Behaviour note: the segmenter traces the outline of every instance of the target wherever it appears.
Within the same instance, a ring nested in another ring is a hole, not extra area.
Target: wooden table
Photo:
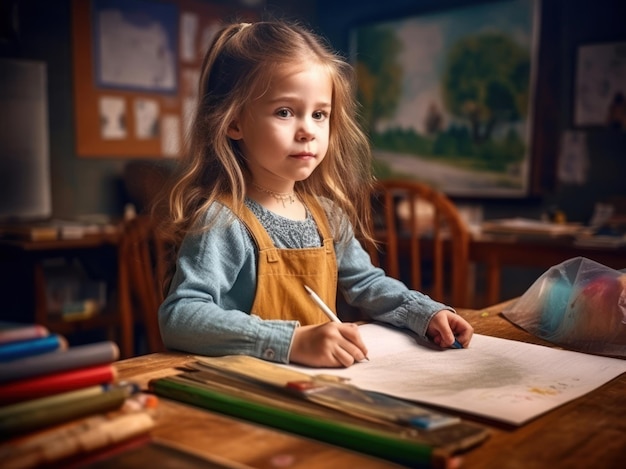
[[[486,265],[486,304],[493,305],[501,301],[500,294],[502,267],[511,266],[537,267],[546,269],[578,256],[585,257],[615,269],[626,269],[626,246],[618,247],[593,247],[576,245],[573,239],[567,237],[553,238],[535,238],[512,235],[496,235],[480,234],[474,236],[470,242],[469,254],[471,262]]]
[[[551,411],[519,428],[513,428],[469,416],[464,418],[487,426],[492,434],[486,442],[460,456],[462,468],[533,469],[587,468],[602,469],[622,467],[626,458],[626,373],[589,394]],[[193,449],[203,453],[256,468],[384,468],[399,467],[388,462],[332,446],[164,399],[161,399],[158,423],[152,434],[158,437]],[[162,353],[142,356],[117,362],[120,379],[133,380],[145,387],[149,379],[166,376],[177,372],[176,368],[195,359],[190,354]],[[499,314],[506,302],[483,310],[462,310],[458,312],[471,322],[477,333],[545,345],[550,345],[511,324]]]

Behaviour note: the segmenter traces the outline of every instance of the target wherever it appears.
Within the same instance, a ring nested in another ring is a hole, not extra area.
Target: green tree
[[[363,118],[371,136],[379,120],[392,116],[398,105],[402,90],[401,86],[403,70],[398,61],[398,55],[402,49],[402,45],[392,28],[360,28],[357,33],[357,55],[356,69],[358,80],[358,90],[357,97],[362,107]]]
[[[444,104],[450,113],[466,121],[470,128],[473,141],[479,144],[489,140],[496,126],[500,124],[518,121],[527,114],[530,63],[529,52],[502,33],[486,33],[460,39],[450,50],[444,67],[443,82],[443,90]]]

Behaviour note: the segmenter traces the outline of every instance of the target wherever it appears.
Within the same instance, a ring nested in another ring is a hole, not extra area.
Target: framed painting
[[[533,101],[538,52],[539,0],[507,0],[442,10],[359,26],[352,31],[353,60],[357,71],[359,101],[362,107],[363,124],[368,132],[373,146],[375,175],[379,178],[410,178],[426,182],[451,196],[466,197],[528,197],[532,161]]]

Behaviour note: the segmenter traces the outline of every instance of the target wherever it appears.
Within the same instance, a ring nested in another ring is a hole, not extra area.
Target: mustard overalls
[[[330,227],[326,214],[316,198],[311,196],[301,196],[302,200],[314,219],[323,242],[319,248],[282,249],[276,248],[267,232],[253,213],[245,206],[237,215],[247,228],[254,239],[258,249],[257,285],[251,313],[265,319],[297,320],[302,325],[320,324],[329,321],[328,317],[322,312],[305,290],[304,284],[312,288],[332,310],[336,310],[337,274],[338,270]]]

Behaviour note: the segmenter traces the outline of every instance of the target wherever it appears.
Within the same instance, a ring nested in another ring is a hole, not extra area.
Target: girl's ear
[[[243,135],[238,121],[233,121],[229,124],[227,132],[228,137],[229,137],[234,140],[239,140],[243,138]]]

